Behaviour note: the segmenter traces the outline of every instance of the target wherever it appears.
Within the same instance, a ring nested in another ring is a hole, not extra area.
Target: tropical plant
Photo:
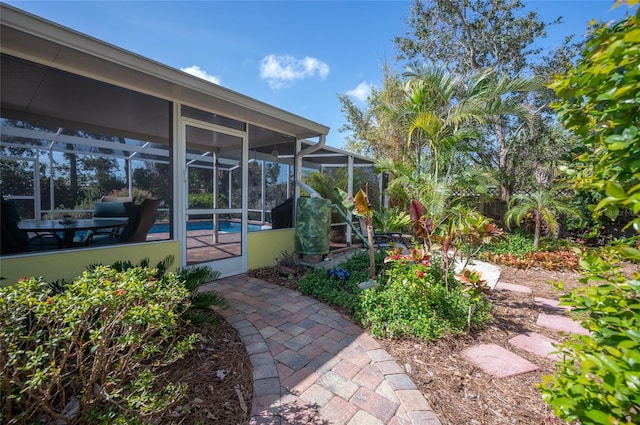
[[[379,172],[386,172],[390,174],[391,178],[388,184],[387,193],[395,206],[408,210],[410,206],[411,201],[415,199],[420,199],[426,204],[433,215],[442,215],[446,210],[446,206],[451,192],[447,181],[436,182],[435,178],[430,174],[419,171],[413,163],[388,160],[383,160],[376,161],[376,170]]]
[[[341,204],[351,213],[364,220],[367,232],[367,238],[369,247],[370,267],[369,277],[372,283],[375,279],[375,256],[373,240],[373,212],[374,210],[369,203],[367,195],[361,188],[354,197],[352,197],[344,191],[338,188],[334,188],[335,192],[341,201]]]
[[[179,278],[189,292],[186,309],[182,315],[182,318],[194,324],[200,324],[204,323],[215,324],[221,321],[213,309],[213,307],[227,307],[227,302],[220,294],[213,290],[202,290],[202,286],[218,279],[220,275],[219,271],[203,266],[201,267],[193,266],[180,269],[178,273]]]
[[[492,70],[494,81],[506,81],[520,75],[533,75],[545,78],[565,69],[574,59],[580,46],[569,37],[555,51],[546,51],[533,45],[535,41],[545,37],[547,28],[560,22],[560,18],[552,21],[543,21],[536,11],[527,10],[524,1],[462,0],[416,0],[410,10],[408,29],[403,35],[396,36],[394,41],[401,53],[400,58],[409,61],[425,61],[431,64],[437,64],[466,80],[472,80],[474,74]],[[485,170],[495,170],[500,182],[502,197],[506,201],[520,167],[512,164],[521,164],[520,155],[529,150],[517,149],[521,123],[515,122],[511,113],[501,116],[492,113],[492,118],[484,129],[483,135],[473,147],[474,153],[472,163],[483,162]],[[486,106],[504,108],[508,104],[533,102],[536,106],[532,109],[544,111],[552,92],[538,89],[536,95],[526,97],[519,94],[505,93],[500,97],[494,97]],[[542,141],[535,132],[528,139],[528,149]],[[442,46],[455,46],[444,50]],[[494,149],[497,143],[500,149]]]
[[[522,98],[524,94],[542,89],[544,81],[539,76],[529,77],[506,74],[498,75],[494,69],[488,68],[472,76],[469,83],[466,87],[468,91],[465,97],[466,101],[463,105],[464,109],[477,118],[481,124],[492,128],[497,146],[497,158],[488,155],[496,162],[501,191],[501,200],[508,202],[510,195],[510,188],[508,182],[510,178],[510,173],[508,169],[508,158],[511,153],[510,144],[505,130],[515,121],[522,124],[515,125],[515,135],[524,128],[533,128],[533,124],[540,118],[529,104],[523,102]]]
[[[446,288],[449,288],[448,276],[454,262],[461,253],[464,258],[463,268],[467,266],[468,262],[480,252],[483,246],[503,238],[503,231],[481,214],[462,205],[458,205],[450,207],[448,214],[438,220],[434,220],[423,205],[419,201],[413,200],[410,207],[410,216],[415,236],[422,241],[425,251],[430,253],[435,247],[440,249],[440,263]]]
[[[464,259],[463,267],[466,267],[471,259],[476,257],[483,248],[498,241],[504,240],[504,231],[500,228],[489,219],[478,212],[464,207],[457,207],[462,213],[461,217],[462,219],[458,225],[457,234],[457,241],[456,248],[460,251]]]
[[[468,324],[479,327],[488,321],[491,304],[481,297],[475,298],[466,296],[461,285],[448,288],[443,285],[440,266],[432,263],[422,250],[415,250],[411,255],[391,255],[385,259],[386,266],[380,287],[366,290],[361,294],[361,307],[357,317],[374,335],[389,338],[398,338],[413,336],[428,340],[433,340],[449,335],[460,334],[468,328]]]
[[[476,302],[482,299],[484,295],[491,293],[491,289],[486,280],[482,279],[482,273],[477,271],[472,270],[465,267],[459,274],[455,275],[456,280],[462,284],[463,288],[462,290],[471,300]],[[468,308],[467,325],[468,330],[470,330],[474,304],[470,304]]]
[[[405,89],[406,102],[395,109],[396,119],[405,129],[407,137],[407,147],[415,150],[415,172],[430,177],[421,179],[425,183],[429,183],[431,193],[429,197],[422,196],[418,198],[427,205],[433,216],[440,216],[444,211],[444,189],[447,185],[441,175],[441,167],[445,165],[450,172],[455,161],[454,148],[459,152],[465,151],[460,142],[477,137],[476,131],[465,125],[478,118],[462,107],[463,103],[458,96],[463,92],[461,81],[441,67],[432,67],[413,62],[403,76],[406,78]],[[423,163],[423,158],[428,158],[427,162]]]
[[[534,234],[533,247],[538,249],[543,225],[546,225],[551,234],[556,234],[559,227],[559,216],[563,214],[574,216],[580,216],[578,209],[568,204],[561,196],[556,188],[546,189],[541,187],[531,194],[517,194],[512,197],[509,203],[509,208],[505,215],[505,222],[508,226],[513,222],[519,225],[525,220],[529,218],[534,222]]]
[[[410,217],[407,212],[398,208],[386,208],[382,207],[381,212],[374,211],[373,215],[374,229],[379,233],[405,232],[410,223]]]
[[[640,151],[638,82],[640,78],[640,10],[611,25],[592,28],[580,61],[568,75],[556,80],[552,86],[562,101],[556,106],[561,121],[582,138],[586,149],[568,169],[578,187],[600,193],[604,198],[592,209],[596,214],[626,208],[632,211],[634,216],[629,225],[640,232]],[[640,354],[640,274],[626,275],[601,252],[584,255],[581,263],[585,271],[581,282],[587,285],[562,298],[562,302],[581,313],[583,324],[590,331],[590,335],[571,338],[558,348],[564,355],[553,376],[546,377],[540,388],[546,401],[553,407],[555,413],[568,421],[578,421],[582,424],[634,424],[640,422],[640,380],[639,376]],[[631,244],[632,239],[621,243],[616,247],[618,256],[630,261],[640,261],[640,250]],[[638,0],[627,0],[629,6],[638,5]]]

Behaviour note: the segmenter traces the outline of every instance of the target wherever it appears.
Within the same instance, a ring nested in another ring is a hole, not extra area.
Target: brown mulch
[[[556,418],[535,387],[543,375],[554,372],[554,363],[514,347],[507,343],[509,339],[525,331],[535,331],[562,342],[564,337],[557,332],[536,326],[538,314],[546,311],[533,303],[534,297],[557,298],[560,294],[549,281],[564,281],[563,294],[578,285],[578,272],[565,272],[536,269],[520,270],[502,265],[501,281],[530,287],[534,293],[526,294],[496,290],[489,296],[495,307],[493,322],[485,328],[466,335],[444,339],[434,343],[426,343],[418,339],[378,340],[382,345],[410,375],[444,425],[477,424],[485,425],[506,424],[566,424],[561,419]],[[190,385],[188,402],[179,407],[172,418],[167,418],[167,423],[194,424],[199,423],[248,424],[251,407],[252,373],[250,360],[236,331],[224,321],[222,324],[204,329],[198,350],[194,350],[188,358],[170,368],[174,378]],[[538,371],[507,378],[495,378],[488,375],[462,357],[460,353],[464,348],[481,343],[495,343],[514,352],[539,366]],[[250,271],[250,275],[298,291],[297,281],[300,275],[282,275],[274,266]],[[221,380],[217,371],[227,371]],[[637,270],[637,266],[629,266],[629,271]]]
[[[182,329],[186,333],[198,333],[198,340],[194,349],[184,358],[166,367],[159,379],[160,384],[168,382],[188,384],[187,399],[173,408],[157,422],[164,424],[175,424],[194,425],[199,424],[236,425],[249,423],[253,390],[253,372],[249,356],[236,330],[222,318],[220,324],[195,326]]]

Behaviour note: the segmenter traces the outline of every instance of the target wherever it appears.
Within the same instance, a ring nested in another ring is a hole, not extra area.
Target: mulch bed
[[[169,382],[188,384],[187,399],[172,409],[170,413],[160,419],[158,423],[192,425],[201,424],[232,425],[247,424],[250,418],[253,389],[253,372],[251,362],[244,345],[235,329],[222,318],[220,324],[195,326],[182,329],[186,333],[200,333],[195,348],[184,358],[168,366],[158,378],[160,383]]]

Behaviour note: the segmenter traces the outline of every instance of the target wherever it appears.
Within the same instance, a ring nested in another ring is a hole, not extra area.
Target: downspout
[[[296,163],[295,170],[295,180],[297,185],[309,193],[311,198],[322,198],[320,194],[316,191],[307,185],[302,181],[302,161],[304,156],[319,150],[323,148],[326,142],[326,134],[321,134],[319,142],[302,150],[296,154],[295,159]]]

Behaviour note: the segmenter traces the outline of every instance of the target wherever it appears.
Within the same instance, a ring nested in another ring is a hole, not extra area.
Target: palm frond
[[[179,271],[179,277],[184,283],[186,288],[191,292],[195,291],[199,287],[206,283],[214,281],[218,279],[221,273],[208,267],[190,267],[188,268],[184,268]]]
[[[203,292],[198,292],[190,296],[191,307],[196,308],[201,308],[218,307],[225,308],[229,306],[226,299],[215,291],[207,291]]]
[[[201,324],[212,324],[214,325],[220,323],[221,321],[220,317],[212,310],[200,309],[189,309],[182,314],[182,319],[196,325]]]

